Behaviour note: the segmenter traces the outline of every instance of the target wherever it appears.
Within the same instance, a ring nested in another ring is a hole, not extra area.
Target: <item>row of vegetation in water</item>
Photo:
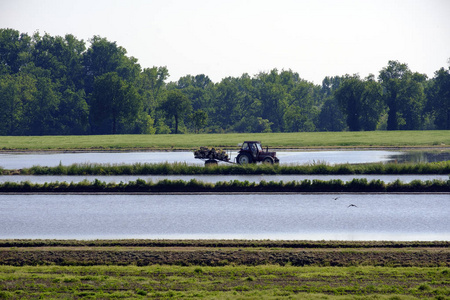
[[[432,248],[441,248],[445,247],[450,249],[450,241],[357,241],[323,240],[318,241],[310,240],[267,240],[269,239],[257,240],[220,239],[212,240],[201,239],[191,240],[183,239],[179,240],[175,239],[124,239],[102,240],[67,240],[45,239],[6,239],[0,241],[0,248],[4,248],[19,247],[23,248],[72,247],[79,249],[83,247],[89,248],[94,247],[128,247],[183,248],[190,248],[194,247],[203,248],[264,248],[289,249],[293,248],[312,249],[371,248],[417,248],[421,247]]]
[[[280,165],[256,164],[244,165],[232,164],[212,166],[205,167],[200,165],[192,165],[185,163],[137,163],[129,165],[121,164],[93,164],[89,163],[81,164],[73,164],[68,166],[60,165],[54,167],[36,166],[29,168],[18,170],[10,170],[0,169],[2,175],[8,175],[119,175],[200,175],[204,174],[211,175],[215,174],[220,175],[246,175],[257,174],[278,175],[284,174],[288,175],[295,174],[328,174],[332,175],[359,174],[450,174],[450,161],[442,161],[444,162],[421,163],[384,163],[362,164],[347,164],[331,165],[324,163],[317,163],[301,165]]]
[[[126,183],[108,183],[96,179],[91,182],[87,180],[77,183],[57,182],[59,181],[41,184],[27,181],[18,183],[14,182],[7,182],[0,184],[0,192],[6,193],[11,192],[29,192],[33,193],[46,192],[61,192],[65,193],[90,192],[132,192],[155,193],[227,193],[231,192],[246,193],[272,192],[277,193],[284,192],[297,193],[332,192],[343,192],[347,193],[360,192],[386,192],[390,193],[397,192],[450,192],[450,180],[426,180],[428,181],[415,180],[408,183],[404,183],[399,180],[390,183],[386,183],[380,180],[375,180],[369,181],[365,178],[359,179],[354,179],[345,183],[339,179],[335,179],[327,181],[319,180],[314,180],[292,181],[286,182],[262,181],[258,183],[246,181],[226,181],[214,183],[207,183],[193,179],[189,181],[177,180],[164,180],[156,182],[147,181],[140,179]]]

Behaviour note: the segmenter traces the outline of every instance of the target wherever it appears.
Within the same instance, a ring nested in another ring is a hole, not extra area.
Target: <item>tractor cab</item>
[[[259,141],[244,141],[236,159],[239,164],[257,163],[258,162],[269,163],[271,164],[280,162],[276,156],[276,152],[268,152],[268,148],[264,151]]]

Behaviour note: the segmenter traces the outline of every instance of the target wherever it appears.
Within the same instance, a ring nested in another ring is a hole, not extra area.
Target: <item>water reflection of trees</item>
[[[435,162],[446,161],[450,160],[450,151],[411,151],[407,152],[404,152],[400,154],[391,155],[389,162],[394,162],[403,163],[407,162],[418,163],[424,163]]]

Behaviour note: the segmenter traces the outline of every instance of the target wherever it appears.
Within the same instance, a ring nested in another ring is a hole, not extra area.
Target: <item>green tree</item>
[[[376,130],[377,125],[381,115],[384,110],[384,104],[382,96],[382,88],[380,84],[376,82],[374,77],[375,76],[371,75],[365,79],[364,84],[364,90],[361,99],[361,105],[360,124],[362,129],[366,131],[371,131]]]
[[[362,95],[364,91],[364,84],[357,75],[352,76],[348,76],[344,79],[339,88],[335,92],[335,96],[338,102],[340,107],[346,116],[346,122],[348,126],[350,131],[357,131],[361,130],[360,118],[361,112],[361,101]]]
[[[208,114],[204,111],[200,109],[194,112],[191,117],[195,132],[198,133],[200,129],[205,127],[207,123],[208,119]]]
[[[387,66],[380,71],[379,80],[382,83],[384,100],[388,108],[387,130],[410,129],[420,129],[422,112],[425,104],[424,83],[426,77],[421,74],[411,72],[406,63],[402,64],[397,61],[389,61]]]
[[[327,99],[321,107],[320,112],[318,116],[318,123],[317,128],[321,131],[345,131],[348,127],[345,121],[345,117],[340,108],[338,103],[336,99],[332,96],[327,98]]]
[[[295,132],[304,131],[316,131],[315,123],[318,113],[318,109],[314,106],[313,91],[314,85],[305,81],[300,81],[293,87],[289,93],[291,97],[287,97],[287,108],[284,115],[286,130]]]
[[[245,108],[241,107],[241,105],[244,101],[245,95],[245,91],[241,90],[239,84],[239,78],[228,77],[223,79],[215,88],[215,94],[216,96],[213,102],[214,111],[211,119],[214,120],[216,126],[221,128],[226,129],[240,121],[244,113]]]
[[[165,82],[169,75],[168,71],[166,67],[153,67],[151,68],[145,68],[140,75],[140,77],[137,84],[139,93],[143,99],[144,109],[149,115],[153,115],[161,100],[160,100],[165,88]]]
[[[282,78],[275,68],[268,73],[260,73],[255,80],[255,88],[256,96],[262,104],[262,113],[261,117],[268,120],[273,123],[272,128],[273,132],[280,132],[284,131],[284,115],[287,107],[288,97],[287,86],[282,84]]]
[[[398,120],[400,113],[400,106],[402,105],[399,100],[400,89],[402,85],[402,81],[406,76],[409,71],[407,64],[402,64],[397,61],[389,61],[388,66],[384,68],[380,71],[379,78],[382,84],[383,88],[383,93],[385,102],[389,110],[388,113],[387,130],[397,130],[399,126],[399,120]]]
[[[210,92],[213,86],[213,84],[209,77],[203,74],[200,74],[195,76],[189,75],[180,78],[176,83],[175,87],[183,92],[191,101],[193,109],[196,110],[202,109],[206,112],[211,106],[211,97]]]
[[[60,98],[60,96],[57,90],[57,86],[48,78],[44,77],[39,77],[36,81],[36,91],[33,98],[24,109],[28,120],[28,133],[31,135],[54,135],[61,132],[61,125],[58,121]]]
[[[166,84],[165,82],[169,75],[167,67],[154,67],[150,68],[145,68],[140,75],[137,81],[138,91],[141,96],[143,103],[143,110],[138,121],[138,127],[141,128],[136,130],[142,133],[165,133],[167,126],[164,122],[163,112],[158,109],[163,99],[165,99]]]
[[[111,42],[104,38],[95,35],[90,41],[91,44],[87,51],[83,53],[84,79],[85,83],[85,91],[88,96],[93,90],[94,82],[97,77],[107,73],[114,72],[122,79],[134,84],[138,77],[141,71],[141,69],[135,58],[126,56],[126,50],[122,47],[117,45],[116,42]]]
[[[429,101],[428,106],[428,111],[433,115],[435,124],[437,129],[446,130],[450,130],[450,67],[447,69],[442,68],[434,73],[435,75],[431,82],[431,86],[427,92]]]
[[[323,79],[319,94],[323,100],[319,107],[319,112],[316,126],[318,130],[323,131],[341,131],[349,129],[346,125],[345,117],[341,109],[335,96],[335,92],[339,87],[341,83],[345,77],[338,76],[330,77],[327,76]]]
[[[177,90],[172,90],[168,91],[166,99],[161,103],[161,109],[166,113],[168,117],[174,118],[175,122],[175,134],[178,134],[179,122],[185,119],[183,118],[188,115],[192,109],[192,107],[189,98],[181,92]]]
[[[76,92],[70,89],[66,89],[61,96],[61,100],[59,106],[59,113],[58,120],[61,125],[61,131],[57,134],[72,135],[78,135],[85,134],[89,129],[89,108],[87,104],[85,95],[84,90],[80,90]]]
[[[37,67],[49,71],[49,78],[58,85],[61,93],[65,91],[66,89],[77,90],[84,88],[83,79],[83,74],[82,55],[85,50],[85,45],[83,41],[78,40],[72,35],[68,34],[64,37],[57,36],[53,37],[46,33],[42,38],[37,31],[33,36],[33,43],[32,60],[36,68]]]
[[[361,80],[358,75],[345,77],[339,87],[335,92],[335,96],[340,106],[346,117],[347,124],[350,131],[369,130],[375,130],[383,108],[382,102],[381,89],[378,83],[374,81],[373,76],[371,76],[365,80]]]
[[[6,75],[0,76],[0,135],[19,135],[28,134],[26,108],[33,99],[36,92],[36,80],[26,74],[16,74],[14,75]]]
[[[19,72],[20,68],[28,62],[30,57],[31,47],[31,37],[24,33],[20,34],[19,31],[12,29],[0,29],[0,74],[14,74]]]
[[[116,72],[110,72],[97,77],[94,83],[94,88],[91,99],[91,117],[94,125],[93,132],[99,134],[111,134],[126,133],[134,127],[134,123],[142,110],[142,101],[134,86],[121,79]]]

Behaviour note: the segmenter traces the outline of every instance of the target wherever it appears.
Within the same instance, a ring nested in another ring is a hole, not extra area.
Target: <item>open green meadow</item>
[[[30,266],[22,267],[0,266],[0,299],[72,299],[83,298],[102,299],[119,298],[134,299],[153,298],[157,299],[166,298],[176,299],[180,298],[227,299],[413,299],[422,298],[447,299],[450,295],[450,273],[448,268],[441,267],[429,268],[340,267],[302,267],[267,265],[259,266],[232,266],[216,267],[194,266],[162,266],[157,265],[148,267],[126,266],[100,266],[78,267],[54,266]]]
[[[272,148],[312,148],[369,147],[450,147],[450,131],[441,130],[437,131],[381,131],[359,132],[309,132],[287,133],[244,133],[222,134],[195,134],[163,135],[129,135],[65,136],[0,136],[0,151],[12,151],[17,150],[24,151],[53,150],[88,150],[92,151],[111,150],[166,150],[195,149],[201,146],[221,148],[237,148],[238,144],[246,140],[260,140],[264,146]]]

